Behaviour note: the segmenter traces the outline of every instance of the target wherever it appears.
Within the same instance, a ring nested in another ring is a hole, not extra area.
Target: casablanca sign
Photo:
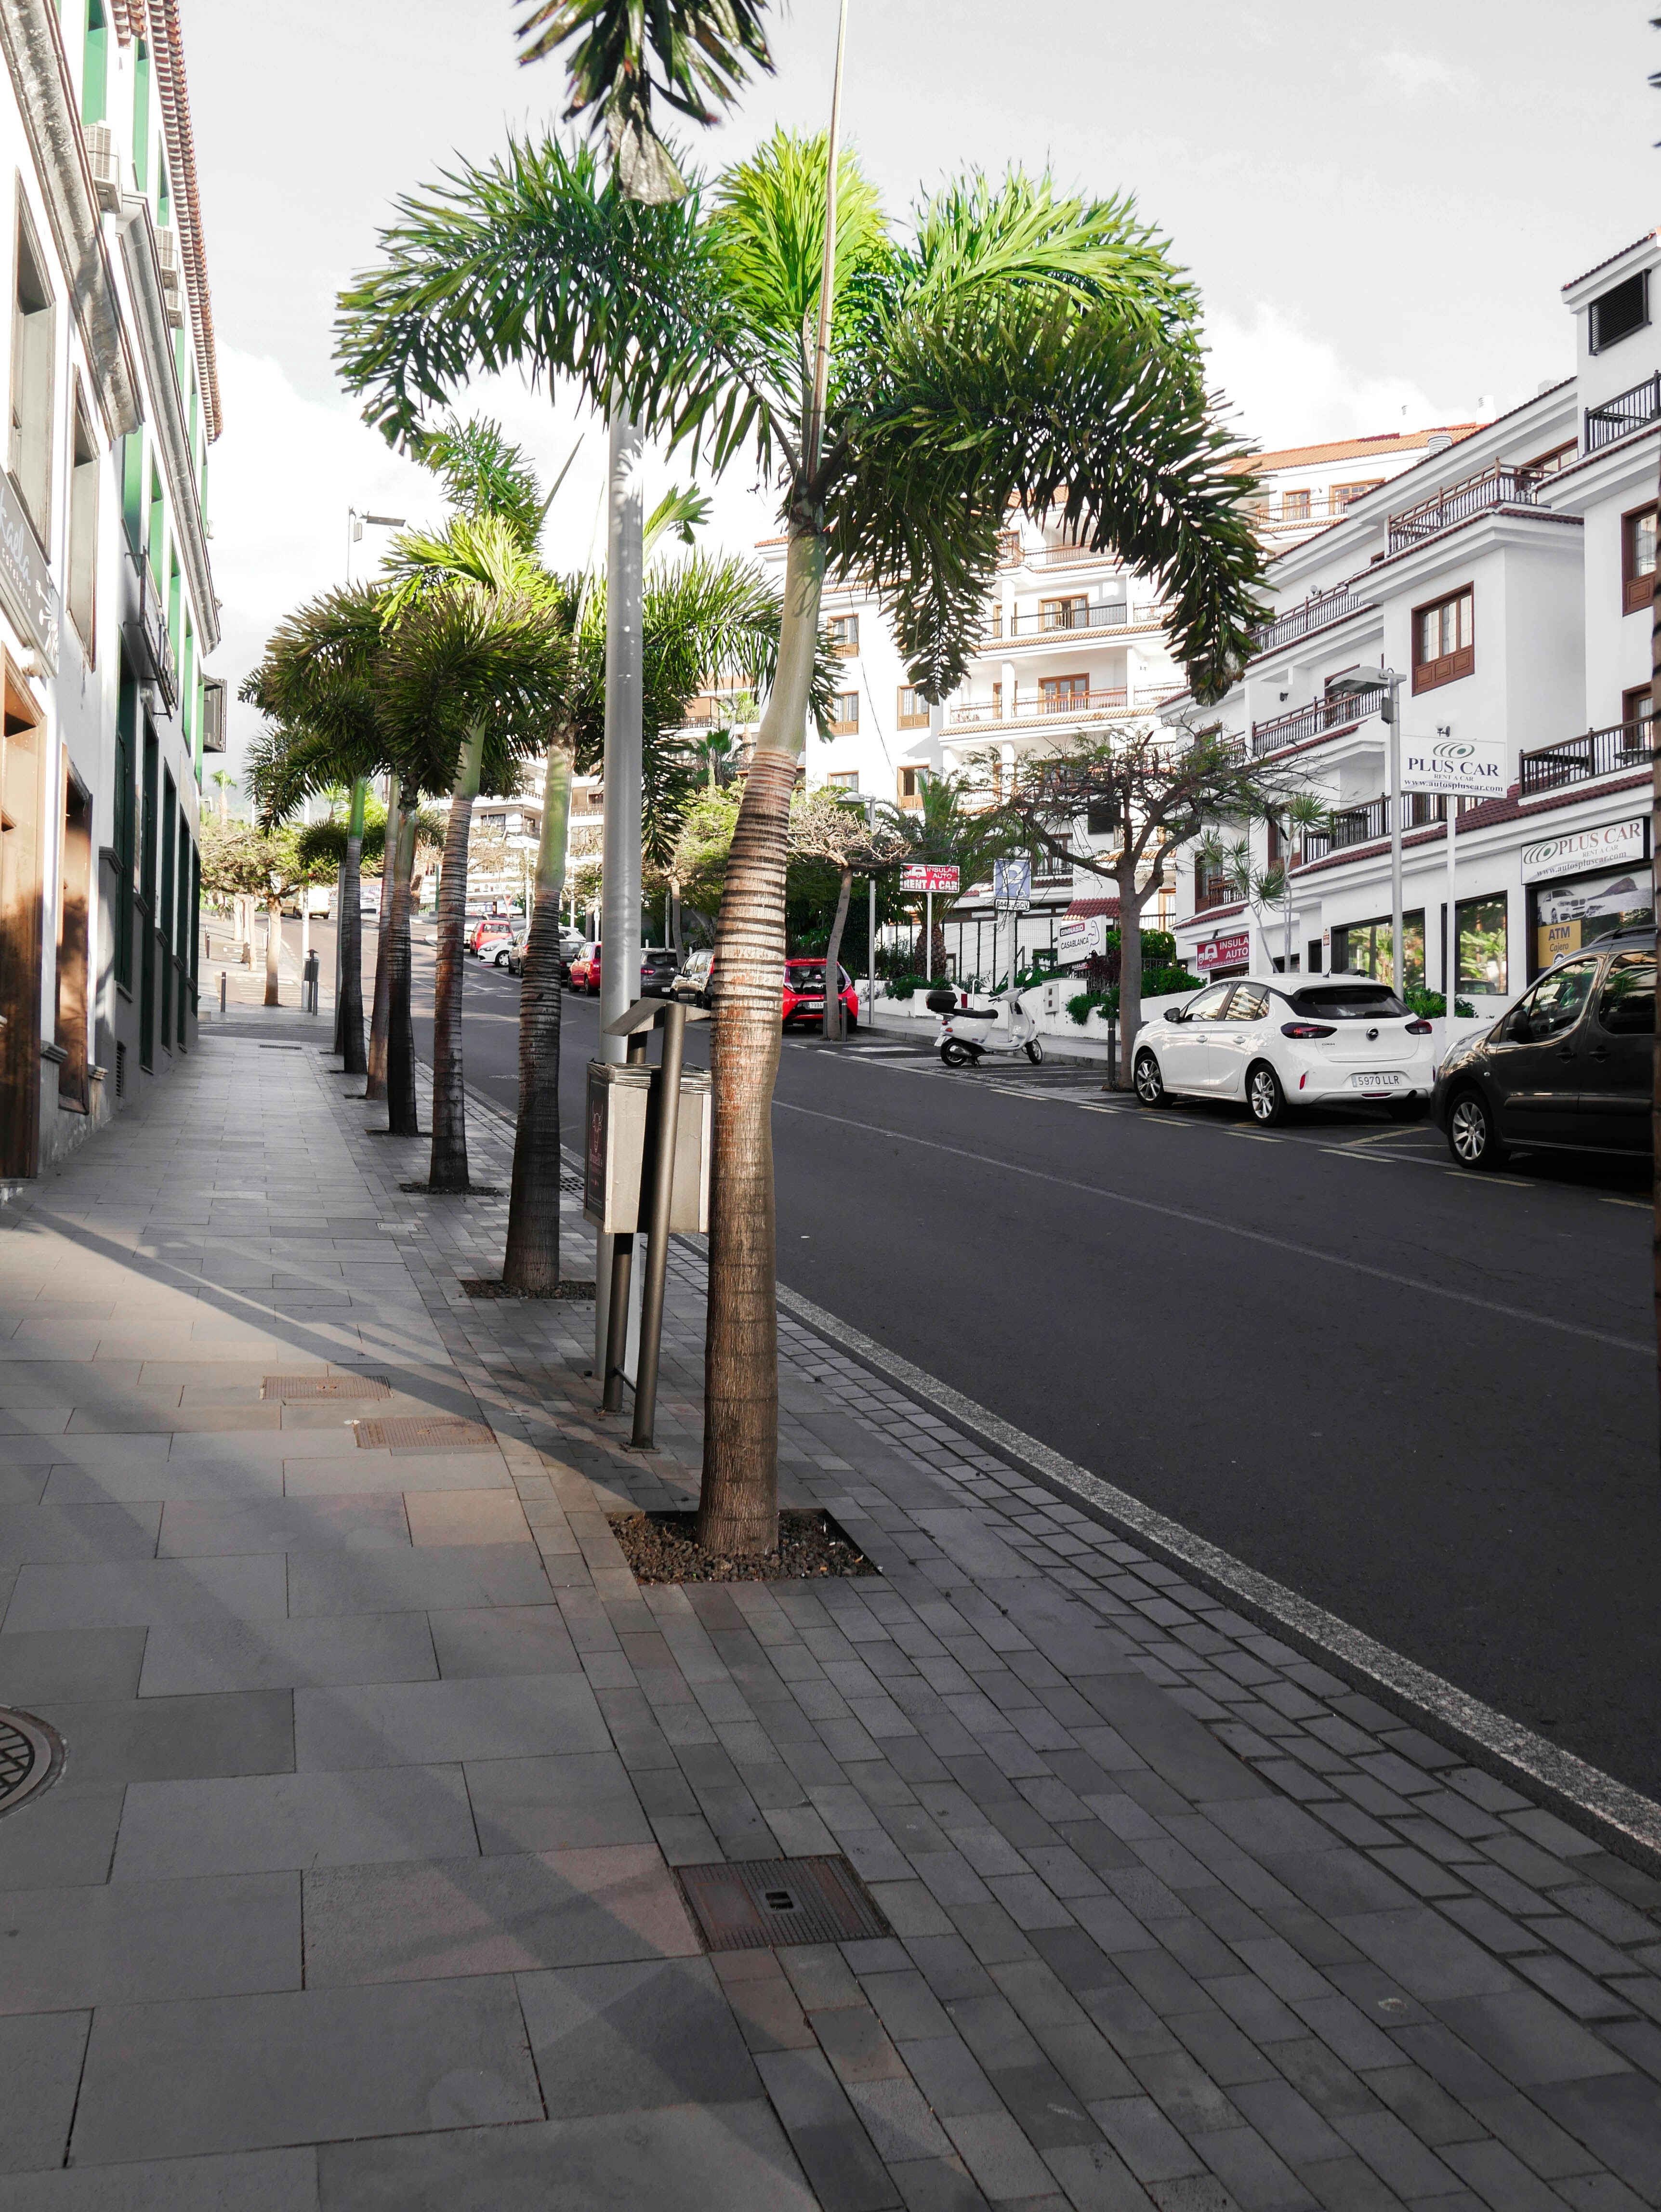
[[[1466,797],[1467,800],[1505,797],[1508,787],[1507,748],[1504,739],[1457,739],[1439,737],[1430,740],[1403,738],[1400,782],[1402,792]]]

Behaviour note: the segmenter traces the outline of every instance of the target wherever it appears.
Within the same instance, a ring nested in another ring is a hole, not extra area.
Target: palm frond
[[[520,447],[507,439],[496,422],[481,416],[464,422],[454,417],[419,438],[415,456],[438,476],[453,507],[471,520],[493,516],[508,527],[525,552],[533,554],[547,507],[534,471]]]

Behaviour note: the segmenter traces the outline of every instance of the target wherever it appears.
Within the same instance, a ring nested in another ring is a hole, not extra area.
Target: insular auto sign
[[[1401,783],[1402,791],[1462,796],[1467,799],[1503,798],[1508,787],[1506,746],[1503,739],[1458,739],[1439,737],[1432,740],[1403,739]]]

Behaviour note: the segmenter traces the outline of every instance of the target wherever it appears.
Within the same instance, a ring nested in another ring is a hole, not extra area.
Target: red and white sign
[[[1196,963],[1202,973],[1208,973],[1218,968],[1247,965],[1250,962],[1250,939],[1249,933],[1220,938],[1199,946],[1196,954]]]
[[[959,869],[956,865],[908,864],[902,869],[901,889],[909,891],[940,894],[957,894],[959,889]]]

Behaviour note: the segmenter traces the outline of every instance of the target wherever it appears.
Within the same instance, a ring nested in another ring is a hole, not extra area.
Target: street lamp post
[[[1379,697],[1378,711],[1388,730],[1393,987],[1399,995],[1406,989],[1403,934],[1400,701],[1401,675],[1391,668],[1355,671],[1331,679],[1328,692],[1355,698]]]
[[[336,905],[337,917],[335,991],[336,1023],[334,1050],[345,1057],[346,1048],[344,981],[344,954],[347,933],[345,909],[345,868],[344,861],[338,872]],[[365,526],[394,529],[405,527],[405,520],[348,508],[346,543],[346,586],[351,588],[352,549],[362,538]],[[379,932],[376,988],[377,997],[381,996],[386,964],[379,957],[379,944],[385,944],[387,867],[383,858],[383,890]],[[374,1073],[369,1074],[368,1096],[384,1096],[384,1078],[379,1092],[375,1090]],[[389,820],[388,828],[395,839],[397,823]]]

